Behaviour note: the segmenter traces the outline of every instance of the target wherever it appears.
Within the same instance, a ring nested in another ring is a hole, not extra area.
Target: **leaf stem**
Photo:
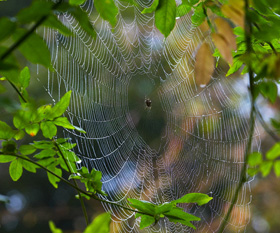
[[[23,157],[17,154],[7,154],[10,156],[14,156],[34,164],[41,168],[47,172],[58,178],[65,183],[78,191],[83,194],[98,201],[106,203],[123,208],[124,209],[137,213],[148,215],[150,214],[146,213],[133,209],[130,208],[117,203],[106,200],[100,198],[94,194],[83,190],[78,187],[77,187],[70,182],[64,178],[56,174],[47,168],[35,161],[25,157]],[[0,154],[4,155],[3,152],[0,152]]]
[[[256,105],[255,107],[256,111],[256,115],[264,129],[274,140],[275,142],[279,142],[280,141],[280,137],[271,130],[264,120],[262,116],[262,115]]]
[[[87,225],[89,225],[89,221],[86,209],[83,198],[79,190],[76,189],[78,193],[79,197],[79,198],[81,205],[85,220]],[[73,174],[69,165],[69,164],[66,159],[63,152],[62,151],[60,147],[57,143],[55,139],[53,139],[53,142],[58,151],[63,159],[65,164],[66,164],[68,170],[70,174]],[[73,179],[75,187],[78,188],[77,180]]]
[[[207,13],[206,7],[203,5],[202,8],[203,6],[203,11],[206,17],[207,23],[209,27],[210,28],[212,33],[216,32],[215,31],[215,28],[213,26]]]
[[[249,136],[244,155],[244,163],[241,172],[239,182],[232,199],[230,206],[224,219],[217,232],[222,233],[224,230],[228,222],[230,216],[235,204],[236,204],[238,197],[240,191],[247,179],[246,177],[247,173],[248,157],[251,152],[252,143],[255,123],[255,100],[253,95],[254,91],[254,82],[253,77],[254,79],[251,61],[249,58],[248,65],[249,81],[249,85],[251,104],[249,123],[250,124],[249,129]],[[246,24],[245,32],[245,36],[247,49],[247,53],[250,54],[252,53],[252,49],[251,38],[252,27],[250,19],[248,14],[249,6],[249,0],[244,0],[245,2],[245,26]]]

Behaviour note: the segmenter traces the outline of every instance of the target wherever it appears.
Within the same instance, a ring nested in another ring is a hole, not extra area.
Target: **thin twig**
[[[13,88],[17,93],[22,100],[23,102],[27,103],[27,101],[18,89],[7,77],[7,80]]]
[[[6,52],[1,55],[0,60],[0,61],[4,61],[8,56],[12,54],[12,52],[16,49],[30,36],[31,36],[34,31],[49,17],[49,13],[48,15],[42,16],[31,28],[14,43]],[[25,103],[27,102],[26,100],[15,85],[10,81],[8,80],[11,85],[22,99]],[[62,1],[60,0],[55,4],[53,5],[52,10],[54,10],[60,5]]]
[[[144,215],[148,215],[150,214],[146,213],[133,209],[130,208],[117,203],[102,199],[97,196],[93,193],[85,191],[74,185],[70,182],[64,178],[56,174],[47,168],[35,161],[25,157],[23,157],[17,154],[5,154],[2,152],[0,152],[0,155],[5,155],[14,156],[34,164],[35,165],[41,168],[47,172],[51,174],[59,179],[68,185],[87,196],[96,200],[116,206],[120,207],[127,210],[137,213],[144,214]]]
[[[87,225],[89,225],[89,221],[88,216],[84,202],[83,198],[80,192],[77,190],[79,197],[79,198],[81,205],[85,220]],[[58,151],[63,159],[65,164],[66,164],[68,170],[70,174],[73,174],[69,165],[69,164],[66,159],[64,155],[64,154],[55,140],[54,138],[53,141],[53,142]],[[78,187],[78,185],[76,180],[74,179],[73,178],[74,184],[75,185],[77,189]]]
[[[280,141],[280,137],[272,131],[264,120],[261,113],[260,112],[257,106],[255,104],[256,113],[257,117],[259,120],[264,129],[275,141],[275,142],[279,142]]]
[[[213,26],[207,13],[206,7],[203,5],[203,11],[206,17],[207,23],[209,27],[210,28],[212,33],[216,32],[215,31],[214,27]]]
[[[251,152],[252,143],[255,123],[255,100],[253,96],[254,88],[253,72],[250,59],[249,58],[248,66],[250,87],[249,85],[251,103],[250,118],[249,117],[250,123],[249,132],[249,136],[244,155],[244,163],[242,168],[238,185],[236,188],[234,195],[231,202],[230,206],[224,219],[218,230],[218,233],[222,233],[224,230],[228,222],[230,216],[235,204],[236,204],[238,197],[240,191],[247,179],[247,171],[248,157]],[[245,0],[245,23],[246,27],[245,31],[245,35],[247,50],[247,54],[251,54],[252,50],[251,39],[252,26],[248,14],[249,4],[248,0]]]

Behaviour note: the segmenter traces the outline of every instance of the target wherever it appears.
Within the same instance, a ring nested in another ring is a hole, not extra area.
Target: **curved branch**
[[[237,201],[239,193],[247,179],[246,174],[247,176],[247,171],[248,159],[249,155],[251,152],[252,142],[254,130],[255,122],[255,100],[253,95],[254,91],[254,81],[253,79],[254,77],[250,58],[248,62],[249,84],[250,96],[251,102],[251,106],[249,122],[250,123],[249,130],[249,136],[244,155],[244,163],[241,172],[239,182],[232,199],[230,206],[224,219],[221,225],[218,230],[218,233],[222,233],[224,230],[228,222],[230,216],[232,212],[233,208]],[[253,50],[252,51],[251,37],[252,27],[250,19],[248,14],[249,6],[249,0],[244,0],[245,2],[245,26],[246,24],[245,33],[245,37],[247,49],[247,54],[251,54]]]

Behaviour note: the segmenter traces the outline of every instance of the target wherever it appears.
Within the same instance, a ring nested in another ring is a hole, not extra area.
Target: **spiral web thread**
[[[248,137],[248,110],[240,107],[241,103],[245,103],[237,84],[217,69],[209,84],[203,88],[196,85],[194,78],[194,54],[203,41],[207,41],[211,44],[210,39],[202,34],[199,28],[193,26],[189,15],[177,19],[176,27],[165,41],[156,28],[154,14],[141,14],[142,9],[151,5],[151,0],[138,0],[138,6],[133,6],[121,1],[114,1],[119,9],[118,22],[114,29],[100,17],[94,8],[93,2],[89,0],[81,7],[88,13],[97,32],[95,41],[83,31],[71,15],[67,14],[60,16],[61,21],[73,31],[74,37],[65,37],[50,29],[45,29],[45,38],[51,50],[53,65],[56,72],[49,72],[48,91],[52,97],[58,94],[58,98],[68,90],[72,90],[72,98],[67,114],[72,123],[86,129],[87,135],[68,130],[65,135],[77,143],[76,152],[81,159],[82,165],[102,171],[103,190],[108,194],[106,199],[128,207],[126,198],[134,198],[159,203],[171,201],[191,192],[203,192],[214,198],[205,206],[190,205],[182,205],[186,211],[200,217],[202,221],[194,223],[197,228],[196,232],[216,232],[227,211],[240,176],[244,153]],[[148,141],[144,140],[138,131],[130,110],[129,99],[130,82],[136,75],[151,77],[160,83],[156,91],[164,114],[165,124],[163,133],[157,137],[161,139],[160,149],[156,150],[151,148]],[[237,232],[244,232],[249,220],[250,182],[246,182],[243,188],[228,223],[227,229]],[[134,213],[114,206],[104,204],[105,210],[112,213],[114,232],[139,232],[139,219],[134,219]],[[162,219],[156,224],[144,230],[147,232],[194,232],[191,228]],[[254,137],[254,147],[259,147],[257,132]]]

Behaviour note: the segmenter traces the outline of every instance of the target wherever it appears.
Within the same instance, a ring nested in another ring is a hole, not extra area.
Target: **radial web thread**
[[[152,4],[152,0],[138,0],[138,6],[133,6],[121,1],[114,1],[119,9],[118,22],[114,29],[98,15],[91,0],[89,0],[81,7],[88,13],[98,36],[93,40],[83,31],[72,16],[67,14],[60,16],[60,20],[73,31],[74,37],[65,37],[50,29],[45,29],[44,35],[51,50],[55,72],[49,72],[49,79],[47,89],[50,95],[59,97],[67,91],[72,89],[72,100],[66,116],[74,123],[87,131],[86,135],[69,130],[64,134],[77,144],[75,151],[81,159],[82,165],[102,171],[103,190],[109,195],[105,199],[127,206],[127,198],[134,198],[159,203],[170,201],[191,192],[201,192],[212,196],[213,200],[204,206],[190,205],[182,205],[186,211],[202,218],[200,222],[195,223],[198,232],[216,232],[224,218],[239,179],[245,149],[248,138],[248,110],[240,106],[244,102],[244,96],[240,94],[237,82],[225,76],[218,67],[206,88],[196,85],[194,77],[195,52],[203,41],[210,41],[197,27],[193,26],[189,14],[177,20],[176,26],[166,41],[156,28],[154,14],[141,14],[142,10]],[[244,232],[250,216],[249,206],[250,202],[250,180],[243,187],[226,228],[238,232]],[[115,232],[139,232],[139,220],[134,218],[134,213],[104,203],[104,209],[111,212],[114,223],[113,228]],[[191,228],[162,219],[159,223],[146,229],[145,232],[195,232]],[[151,97],[152,109],[146,109],[144,102],[146,97]],[[259,149],[259,141],[257,131],[254,137],[254,146]],[[135,90],[139,90],[140,102],[133,96]],[[141,81],[146,79],[146,86],[141,89]],[[153,132],[159,132],[154,138]]]

